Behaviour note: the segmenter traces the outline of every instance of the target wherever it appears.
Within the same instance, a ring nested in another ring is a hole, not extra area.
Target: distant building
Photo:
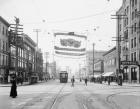
[[[48,71],[51,77],[52,78],[56,78],[57,77],[56,72],[56,62],[51,62],[53,63],[49,63],[48,66]]]
[[[87,51],[87,74],[89,75],[93,75],[93,51]],[[103,59],[103,54],[107,51],[99,51],[95,50],[94,53],[94,64],[98,61]]]
[[[116,68],[117,60],[117,54],[116,47],[114,47],[108,51],[107,52],[103,54],[104,66],[104,72],[106,73],[110,72],[114,72],[116,75],[117,66]]]
[[[96,75],[100,75],[104,73],[104,63],[103,59],[101,59],[97,61],[94,63],[94,77]]]
[[[8,69],[9,69],[8,64],[9,49],[9,44],[8,33],[8,29],[10,25],[5,19],[0,16],[0,83],[3,83],[8,82],[8,72],[9,74]]]

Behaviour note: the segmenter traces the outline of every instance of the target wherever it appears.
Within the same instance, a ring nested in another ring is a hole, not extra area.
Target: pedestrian
[[[81,77],[80,79],[80,83],[82,81]]]
[[[110,85],[110,76],[108,76],[108,85]]]
[[[20,80],[21,86],[23,83],[23,78],[24,77],[20,76]]]
[[[85,78],[85,84],[87,87],[87,78]]]
[[[70,86],[74,87],[74,81],[75,83],[74,75],[71,79],[71,80],[72,85]]]
[[[17,77],[13,76],[11,82],[12,85],[11,86],[10,97],[15,98],[17,95],[17,91],[16,78]]]

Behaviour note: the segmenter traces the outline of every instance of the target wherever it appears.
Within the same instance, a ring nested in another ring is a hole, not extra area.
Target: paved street
[[[136,86],[128,85],[119,86],[112,84],[110,86],[106,84],[88,83],[88,86],[84,86],[84,82],[80,82],[78,81],[76,82],[74,87],[71,87],[71,83],[63,84],[62,82],[60,85],[59,81],[55,80],[56,81],[51,81],[34,85],[18,86],[17,91],[18,89],[18,97],[16,98],[11,98],[9,97],[10,87],[0,87],[0,109],[139,109],[140,105],[140,86]]]

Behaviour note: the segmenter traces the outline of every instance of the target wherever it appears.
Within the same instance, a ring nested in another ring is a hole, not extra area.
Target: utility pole
[[[48,59],[47,61],[49,53],[47,51],[45,55],[46,55],[46,75],[48,71],[48,61],[47,63]]]
[[[35,64],[36,62],[36,72],[38,72],[38,64],[37,63],[38,57],[37,53],[38,55],[38,33],[42,30],[38,29],[35,29],[32,31],[36,32],[37,42],[37,47],[35,55],[36,53],[35,57],[36,56],[35,62],[36,60]]]
[[[19,31],[24,28],[19,27],[24,25],[20,25],[19,22],[20,22],[19,18],[15,17],[15,23],[17,24],[10,24],[10,27],[14,35],[15,41],[14,39],[15,42],[14,43],[16,50],[16,56],[15,69],[15,75],[17,75],[18,71],[18,47],[21,46],[22,46],[22,41],[23,43],[22,36],[21,37],[22,33],[19,33],[24,31]]]
[[[122,40],[123,42],[122,36],[121,38],[119,33],[120,31],[120,20],[122,19],[126,19],[126,16],[125,18],[126,15],[123,15],[119,14],[117,15],[113,15],[111,16],[116,16],[116,18],[111,18],[113,19],[117,19],[118,23],[117,21],[118,27],[118,32],[117,30],[118,34],[116,38],[117,39],[113,41],[117,41],[117,45],[118,51],[117,49],[118,59],[118,64],[117,75],[117,79],[118,85],[121,85],[122,87],[122,75],[121,77],[122,73],[120,67],[121,63],[121,59],[120,55],[121,51],[121,47],[120,44]]]
[[[38,33],[42,31],[39,29],[35,29],[32,31],[36,32],[37,40],[37,51],[38,49]]]
[[[94,53],[94,48],[95,44],[93,42],[93,80],[95,83],[94,79],[95,81],[94,76],[94,56],[95,58]]]

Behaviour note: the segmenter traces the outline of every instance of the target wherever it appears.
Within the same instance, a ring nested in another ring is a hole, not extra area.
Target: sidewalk
[[[124,82],[123,84],[122,82],[122,86],[137,87],[140,87],[140,83],[128,83]],[[118,86],[116,85],[120,86],[115,82],[110,82],[110,85],[113,85]],[[106,82],[101,83],[104,84],[108,85],[108,82],[104,83]]]
[[[4,84],[0,83],[0,87],[11,87],[11,83]],[[16,85],[19,86],[23,86],[28,85],[29,85],[29,82],[23,82],[23,84],[21,85],[20,83]]]
[[[29,84],[29,82],[23,82],[23,84],[21,85],[20,83],[16,85],[19,86],[20,86],[32,85],[42,83],[47,81],[38,81],[38,82],[33,84]],[[0,87],[11,87],[11,83],[4,84],[0,83]]]

